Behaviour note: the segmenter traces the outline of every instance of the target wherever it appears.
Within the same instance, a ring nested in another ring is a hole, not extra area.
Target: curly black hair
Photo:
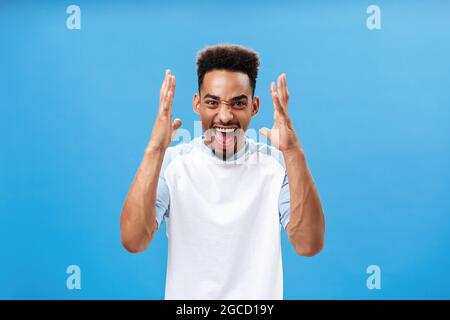
[[[257,78],[260,62],[259,55],[254,51],[248,48],[239,45],[227,44],[222,44],[218,45],[210,46],[199,51],[197,58],[198,89],[199,93],[205,75],[208,71],[217,70],[224,70],[241,72],[248,75],[252,89],[252,95],[254,96]]]

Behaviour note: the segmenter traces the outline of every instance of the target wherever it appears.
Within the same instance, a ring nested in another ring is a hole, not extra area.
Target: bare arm
[[[163,161],[165,152],[171,141],[174,133],[181,125],[181,121],[177,118],[172,124],[172,105],[176,83],[175,77],[170,74],[170,70],[167,70],[160,92],[160,103],[158,112],[153,129],[151,138],[145,151],[144,156],[135,177],[126,199],[122,210],[121,221],[121,241],[124,247],[132,253],[136,253],[144,251],[150,243],[157,229],[156,212],[156,199],[159,176]]]
[[[286,227],[286,231],[289,239],[297,253],[302,256],[313,256],[322,250],[324,240],[325,224],[323,212],[318,192],[307,165],[304,153],[300,146],[296,146],[288,151],[283,151],[288,176],[290,197],[290,220]]]
[[[260,132],[264,135],[283,153],[289,182],[290,202],[290,217],[289,222],[286,227],[288,238],[297,253],[302,256],[312,256],[320,252],[323,247],[325,228],[325,221],[321,204],[317,189],[307,166],[305,155],[288,114],[288,101],[289,97],[285,75],[283,74],[278,77],[278,86],[271,82],[271,93],[274,106],[274,124],[272,129],[262,128]]]

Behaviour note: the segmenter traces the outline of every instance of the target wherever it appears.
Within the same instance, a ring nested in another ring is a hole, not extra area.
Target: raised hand
[[[268,138],[276,148],[283,152],[288,151],[291,149],[300,147],[300,143],[298,139],[293,125],[288,114],[288,108],[289,96],[285,74],[283,73],[278,77],[277,86],[271,81],[270,88],[274,109],[274,120],[273,127],[270,129],[264,127],[260,129],[260,133]]]
[[[176,131],[182,124],[180,119],[175,119],[172,123],[172,106],[176,85],[176,80],[174,75],[171,75],[170,69],[167,69],[165,75],[160,91],[160,100],[158,114],[156,118],[152,132],[152,135],[149,143],[148,148],[153,148],[165,150],[171,143]]]

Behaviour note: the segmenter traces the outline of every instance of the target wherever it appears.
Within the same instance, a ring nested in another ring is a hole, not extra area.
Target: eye
[[[217,106],[217,101],[213,100],[208,100],[205,102],[206,106],[210,107],[214,107]]]
[[[247,104],[246,103],[245,101],[237,101],[234,103],[234,107],[238,108],[239,109],[245,108]]]

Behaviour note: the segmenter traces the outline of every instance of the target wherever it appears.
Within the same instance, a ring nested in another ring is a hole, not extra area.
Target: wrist
[[[144,153],[145,155],[150,154],[164,154],[167,148],[168,147],[158,144],[154,143],[151,141],[150,141],[146,148]]]
[[[294,143],[290,146],[284,150],[282,152],[284,157],[287,158],[293,158],[304,157],[304,152],[299,142],[295,142],[297,143]]]

